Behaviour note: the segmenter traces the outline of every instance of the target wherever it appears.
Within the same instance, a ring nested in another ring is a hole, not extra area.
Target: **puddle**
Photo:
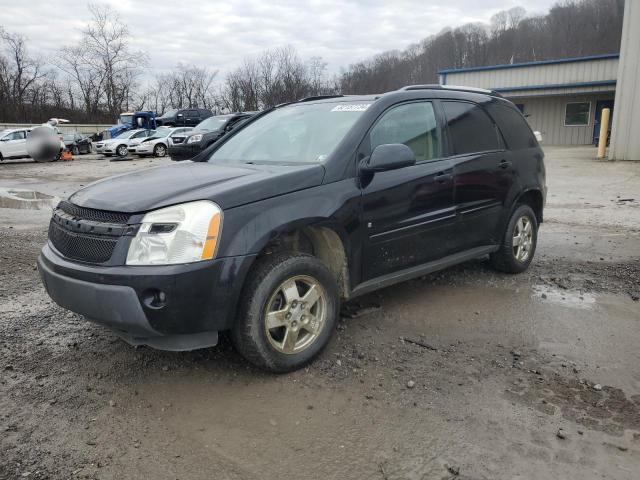
[[[562,289],[562,288],[549,285],[533,285],[533,294],[532,296],[546,302],[573,308],[590,309],[594,308],[596,301],[595,295],[589,293],[572,290]]]
[[[51,209],[59,202],[59,198],[54,196],[31,190],[22,189],[0,188],[0,208],[37,210],[46,209]]]

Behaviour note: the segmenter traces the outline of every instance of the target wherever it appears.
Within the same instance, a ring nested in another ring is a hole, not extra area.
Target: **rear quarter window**
[[[512,108],[496,103],[492,103],[486,109],[496,122],[510,150],[517,150],[535,147],[537,142],[527,122],[519,112]]]
[[[466,102],[446,101],[443,104],[447,125],[450,147],[453,155],[459,155],[489,151],[498,150],[502,148],[497,132],[493,123],[489,116],[476,104]]]

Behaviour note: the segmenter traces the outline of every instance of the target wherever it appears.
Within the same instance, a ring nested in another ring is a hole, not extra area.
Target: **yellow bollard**
[[[604,159],[606,154],[606,149],[608,136],[608,132],[610,112],[610,108],[604,108],[601,113],[600,126],[599,138],[598,145],[598,150],[597,159]]]

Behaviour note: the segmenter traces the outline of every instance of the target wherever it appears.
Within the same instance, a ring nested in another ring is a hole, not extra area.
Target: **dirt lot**
[[[224,339],[217,348],[187,353],[169,353],[130,347],[106,330],[54,305],[46,296],[35,268],[35,259],[45,239],[49,210],[0,209],[0,478],[295,479],[640,479],[640,163],[596,163],[593,148],[548,149],[547,156],[549,195],[536,258],[529,272],[514,277],[495,273],[482,260],[389,288],[345,306],[337,334],[326,352],[307,369],[281,377],[248,368]],[[93,180],[118,172],[169,162],[165,159],[118,163],[84,156],[74,162],[42,165],[25,162],[0,163],[0,188],[17,187],[62,197]]]

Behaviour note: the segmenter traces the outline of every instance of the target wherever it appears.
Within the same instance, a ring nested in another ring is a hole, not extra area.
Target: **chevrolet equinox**
[[[46,291],[59,305],[109,327],[128,342],[166,350],[189,350],[216,345],[220,331],[228,331],[236,349],[251,363],[277,373],[297,369],[310,361],[328,344],[338,318],[341,301],[488,254],[493,267],[507,273],[523,272],[533,260],[546,194],[543,152],[519,109],[495,92],[463,87],[425,86],[409,86],[383,95],[310,97],[261,112],[192,161],[143,170],[104,179],[83,188],[56,206],[38,265]]]

